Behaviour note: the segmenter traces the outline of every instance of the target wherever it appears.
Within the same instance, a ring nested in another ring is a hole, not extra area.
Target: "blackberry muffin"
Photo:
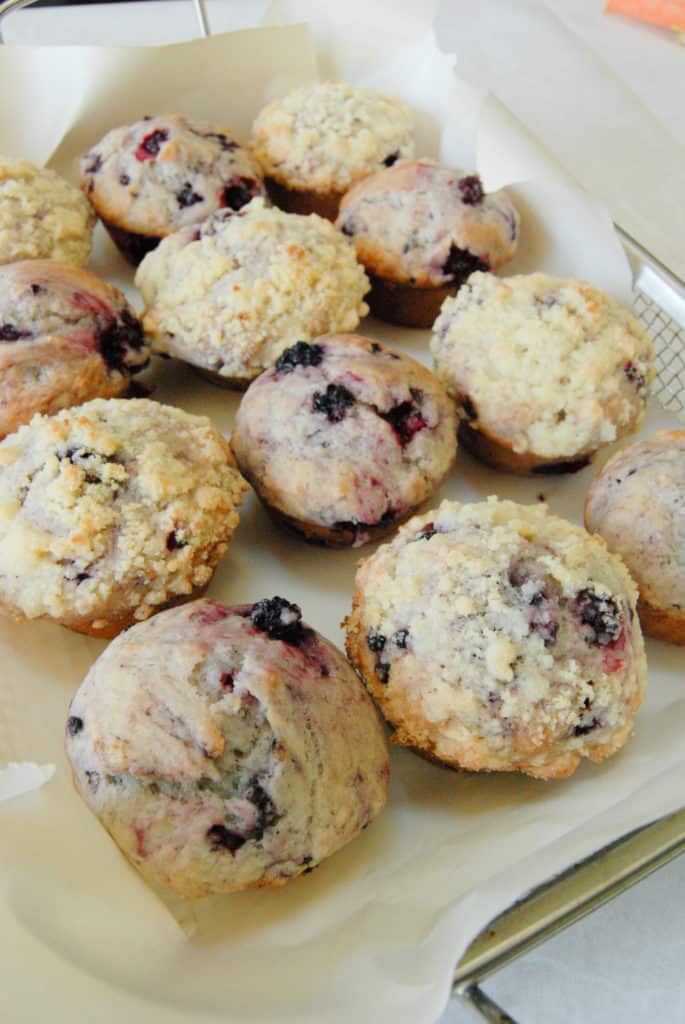
[[[123,394],[130,385],[131,377],[149,363],[149,354],[140,323],[122,293],[88,271],[50,260],[29,260],[0,266],[0,438],[28,422],[35,413],[50,414],[96,397],[108,398]]]
[[[219,383],[242,388],[276,360],[283,351],[299,340],[308,340],[324,332],[353,330],[369,309],[362,299],[369,286],[362,267],[357,263],[352,245],[328,222],[316,216],[297,216],[267,206],[258,198],[240,212],[218,211],[200,226],[174,233],[142,262],[135,279],[146,305],[142,323],[154,350],[186,361]]]
[[[519,233],[519,214],[504,190],[485,195],[480,178],[425,160],[405,161],[371,175],[354,186],[343,198],[336,223],[343,233],[353,238],[358,258],[369,274],[372,286],[368,301],[372,313],[384,320],[413,327],[431,327],[446,297],[455,294],[461,284],[472,272],[498,269],[514,257]]]
[[[72,701],[66,731],[66,745],[77,790],[132,864],[150,881],[163,884],[182,896],[197,897],[249,888],[279,886],[310,870],[350,841],[378,815],[386,802],[389,763],[384,733],[371,702],[347,661],[331,643],[302,622],[299,607],[277,597],[232,608],[204,599],[162,613],[119,636],[96,661]]]
[[[38,167],[29,161],[0,156],[0,264],[23,260],[48,258],[78,266],[84,265],[89,257],[95,218],[89,204],[78,188],[70,184],[51,169]]]
[[[246,486],[236,469],[227,443],[208,420],[149,400],[97,399],[49,418],[38,416],[0,443],[0,611],[20,621],[45,617],[88,635],[109,637],[170,603],[188,599],[207,584],[219,559],[224,555],[238,519],[237,509]]]
[[[280,208],[297,213],[317,213],[331,220],[335,219],[342,196],[357,181],[399,160],[414,157],[414,145],[411,115],[407,107],[396,99],[384,96],[374,90],[356,87],[340,82],[327,81],[299,87],[264,108],[254,121],[252,148],[264,174],[271,198]]]
[[[460,418],[459,439],[466,448],[483,461],[496,468],[524,474],[549,474],[572,472],[586,466],[598,449],[637,429],[643,418],[653,371],[653,344],[635,317],[604,293],[584,282],[554,278],[540,273],[501,279],[476,271],[455,297],[447,300],[434,327],[431,345],[437,375],[456,401]]]
[[[396,730],[392,739],[449,766],[475,771],[519,771],[543,780],[571,776],[583,756],[597,763],[614,753],[627,741],[646,686],[646,663],[639,623],[635,613],[637,591],[621,560],[608,552],[602,540],[563,520],[548,515],[545,506],[523,506],[491,498],[486,502],[464,505],[445,501],[436,511],[410,520],[393,540],[359,565],[352,613],[347,621],[347,651],[385,717]]]
[[[113,240],[127,260],[135,265],[166,236],[179,229],[202,221],[219,208],[238,210],[264,191],[261,175],[247,150],[240,145],[231,131],[222,125],[189,119],[177,114],[160,114],[111,130],[81,160],[81,185]]]
[[[639,587],[638,611],[643,630],[649,635],[678,644],[685,644],[685,430],[659,432],[620,451],[609,460],[591,486],[585,505],[585,520],[588,530],[601,534],[610,550],[621,556]]]
[[[359,335],[333,334],[318,338],[312,343],[300,342],[283,352],[274,366],[252,382],[238,409],[231,444],[240,469],[274,517],[309,540],[335,546],[360,545],[392,531],[395,525],[416,510],[439,486],[452,465],[456,450],[456,421],[453,404],[434,375],[418,362]]]

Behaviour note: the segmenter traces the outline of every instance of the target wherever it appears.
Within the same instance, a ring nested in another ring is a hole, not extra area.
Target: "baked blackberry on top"
[[[261,175],[252,158],[225,126],[187,118],[177,114],[160,114],[112,130],[86,153],[81,162],[81,184],[92,205],[125,257],[135,265],[165,237],[182,227],[202,221],[219,208],[238,210],[255,196],[264,194]]]
[[[352,612],[347,623],[347,650],[385,718],[396,728],[392,738],[451,766],[474,771],[520,771],[538,778],[561,778],[572,774],[583,757],[599,763],[626,743],[646,687],[646,663],[639,622],[635,612],[637,590],[620,559],[609,553],[603,541],[572,524],[548,514],[544,505],[524,506],[492,498],[485,502],[463,505],[451,501],[407,523],[393,540],[360,564]]]
[[[150,359],[140,322],[122,293],[86,270],[51,260],[27,260],[0,266],[0,438],[28,422],[35,413],[50,414],[96,397],[108,398],[123,394],[129,386],[132,375],[143,369]]]
[[[372,704],[347,660],[330,642],[303,623],[298,606],[275,596],[249,605],[230,607],[204,599],[160,614],[122,634],[96,661],[72,701],[66,728],[66,746],[77,790],[134,866],[148,879],[163,884],[183,896],[197,897],[255,887],[278,886],[312,869],[360,833],[377,816],[385,804],[389,771],[385,735]]]
[[[256,118],[253,128],[253,150],[264,174],[273,201],[282,208],[297,213],[315,212],[332,220],[336,217],[341,197],[356,182],[382,168],[415,155],[410,111],[400,101],[367,88],[354,87],[346,83],[328,81],[299,87],[265,107]]]
[[[519,233],[519,214],[504,189],[487,195],[478,176],[440,165],[432,160],[398,162],[362,180],[344,196],[336,223],[339,228],[354,241],[358,258],[369,274],[372,286],[368,301],[372,313],[390,322],[419,327],[431,327],[446,297],[454,294],[465,279],[474,271],[496,270],[512,259],[516,250]]]
[[[246,391],[237,413],[231,443],[238,465],[274,517],[309,540],[333,546],[358,546],[388,533],[434,493],[452,466],[456,450],[456,421],[453,404],[434,375],[415,360],[356,334],[330,334],[289,347]]]
[[[636,318],[613,299],[585,282],[555,278],[541,273],[502,278],[476,271],[453,298],[448,298],[434,327],[431,345],[437,375],[455,400],[461,418],[459,436],[463,445],[485,463],[517,473],[550,474],[576,471],[586,465],[598,449],[637,429],[643,418],[653,372],[653,344]]]

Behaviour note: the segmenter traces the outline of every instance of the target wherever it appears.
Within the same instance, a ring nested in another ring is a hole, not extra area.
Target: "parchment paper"
[[[2,621],[0,627],[2,666],[0,758],[55,763],[58,769],[50,785],[0,805],[0,946],[2,1019],[36,1019],[52,1007],[58,1020],[138,1021],[150,1024],[198,1021],[427,1024],[437,1018],[448,996],[452,968],[470,939],[493,915],[536,883],[623,832],[682,804],[684,705],[680,676],[681,650],[649,643],[651,689],[627,749],[602,766],[584,766],[566,783],[546,784],[520,777],[456,775],[395,749],[389,808],[359,839],[304,878],[279,891],[249,893],[188,904],[157,897],[127,864],[72,790],[63,750],[63,731],[69,698],[105,644],[44,623],[19,626]],[[0,81],[14,69],[31,64],[34,96],[52,93],[50,112],[60,111],[59,127],[45,123],[56,167],[73,175],[75,156],[113,125],[161,106],[221,118],[243,131],[264,99],[315,74],[315,51],[306,28],[269,29],[154,51],[44,51],[37,56],[0,48]],[[357,552],[318,550],[276,532],[252,495],[228,555],[215,574],[209,593],[232,604],[278,593],[300,603],[309,623],[340,644],[339,624],[349,608]],[[540,268],[589,279],[617,295],[627,294],[627,269],[604,209],[562,176],[517,185],[514,193],[523,213],[522,249],[513,270]],[[480,135],[469,89],[449,89],[449,66],[408,11],[399,61],[372,17],[364,22],[364,68],[347,64],[351,28],[335,27],[326,60],[331,73],[339,38],[344,72],[356,81],[366,80],[365,67],[386,89],[413,101],[428,156],[438,153],[437,122],[447,118],[451,146],[463,122],[462,151],[476,153]],[[490,493],[529,502],[543,492],[554,512],[578,520],[593,468],[569,478],[528,481],[489,471],[460,453],[455,471],[433,503],[447,497],[478,501]],[[177,362],[156,362],[147,375],[157,398],[209,416],[228,434],[239,397],[214,388]],[[0,93],[0,121],[13,151],[38,153],[37,107]],[[361,329],[428,362],[427,334],[368,321]],[[130,273],[101,231],[91,267],[123,285],[134,298]],[[512,121],[510,137],[518,139],[515,168],[554,168]],[[89,90],[57,100],[73,62],[90,81]],[[498,174],[497,144],[486,149],[487,174]],[[654,406],[646,431],[672,421]],[[155,87],[142,94],[152,66]],[[345,4],[348,19],[363,5]]]

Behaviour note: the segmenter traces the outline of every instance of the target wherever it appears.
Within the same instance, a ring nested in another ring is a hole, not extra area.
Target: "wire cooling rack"
[[[453,992],[455,997],[463,999],[484,1020],[493,1024],[516,1024],[513,1018],[479,987],[484,979],[610,900],[685,851],[685,813],[683,809],[617,840],[534,890],[492,921],[473,941],[455,969]],[[655,348],[657,374],[651,393],[663,406],[685,422],[685,284],[651,256],[642,246],[616,226],[632,265],[634,280],[633,311],[652,338]],[[0,45],[3,41],[2,21],[7,14],[30,5],[35,0],[7,0],[0,4]],[[195,11],[200,34],[207,37],[210,31],[204,0],[190,0]]]

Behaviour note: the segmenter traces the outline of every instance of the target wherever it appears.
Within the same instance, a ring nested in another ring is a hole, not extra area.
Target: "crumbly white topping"
[[[396,282],[424,287],[441,286],[464,276],[461,266],[468,267],[470,257],[473,270],[478,260],[495,270],[513,258],[518,240],[519,215],[505,190],[485,195],[478,177],[428,160],[402,162],[362,180],[344,196],[336,224],[346,234],[353,238],[360,261],[376,276]]]
[[[293,644],[273,638],[252,625],[249,606],[230,608],[205,599],[162,613],[122,634],[100,656],[75,695],[69,713],[66,742],[77,789],[131,861],[147,877],[189,897],[235,891],[251,886],[278,885],[314,866],[348,842],[380,812],[387,796],[388,760],[385,737],[374,708],[347,661],[333,645],[306,626]]]
[[[386,160],[410,159],[415,155],[410,111],[400,102],[370,89],[355,87],[345,83],[329,81],[300,87],[266,106],[256,118],[253,129],[253,151],[264,173],[287,187],[324,193],[345,191],[359,179],[381,168]]]
[[[479,272],[472,275],[454,298],[447,299],[435,324],[431,345],[437,374],[457,401],[469,399],[471,426],[520,453],[532,452],[541,457],[567,457],[591,452],[637,428],[644,414],[649,385],[653,375],[653,345],[634,315],[588,283],[554,278],[540,273],[503,279]]]
[[[601,534],[610,549],[620,555],[640,587],[641,596],[656,608],[667,607],[685,611],[685,431],[662,431],[619,452],[608,462],[593,483],[586,502],[586,523],[588,528]]]
[[[190,120],[178,114],[162,114],[110,130],[81,160],[81,184],[99,216],[123,230],[151,236],[164,236],[184,226],[202,221],[219,207],[238,208],[263,191],[260,172],[248,151],[240,145],[230,129],[214,123]]]
[[[135,279],[147,306],[142,321],[154,348],[227,377],[249,380],[271,364],[288,345],[328,332],[352,330],[369,310],[362,298],[370,287],[362,267],[357,263],[352,245],[327,221],[315,215],[299,216],[268,207],[258,198],[238,213],[218,212],[198,228],[174,233],[143,260]]]
[[[312,342],[315,365],[271,368],[250,385],[238,409],[231,444],[242,470],[269,504],[300,521],[330,527],[342,522],[358,528],[357,543],[365,541],[364,527],[401,518],[428,498],[448,471],[456,451],[456,427],[453,404],[434,375],[415,360],[357,335],[328,335]]]
[[[360,565],[353,613],[348,623],[348,651],[364,676],[385,717],[397,727],[400,741],[423,747],[447,762],[476,770],[521,770],[544,778],[569,774],[583,755],[599,761],[625,742],[645,688],[646,670],[642,638],[635,612],[636,589],[619,558],[609,553],[602,540],[565,521],[547,514],[545,506],[524,506],[491,498],[487,502],[465,505],[445,501],[437,510],[412,518],[393,539]]]
[[[20,618],[49,617],[69,623],[112,621],[132,612],[139,620],[148,617],[158,605],[207,583],[239,520],[236,510],[246,486],[236,469],[227,444],[208,419],[148,400],[97,399],[49,418],[38,416],[0,443],[0,603],[6,612]]]
[[[80,266],[86,263],[90,253],[92,232],[95,222],[95,217],[87,201],[80,191],[51,170],[37,167],[29,161],[0,157],[0,264],[29,259],[49,258]]]

